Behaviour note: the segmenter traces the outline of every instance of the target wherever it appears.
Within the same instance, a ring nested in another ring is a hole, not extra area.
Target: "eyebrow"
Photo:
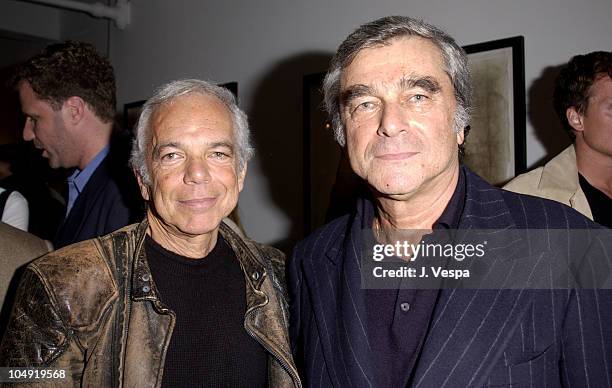
[[[356,84],[349,87],[341,92],[340,99],[341,105],[346,105],[352,100],[361,96],[374,94],[375,89],[370,86],[362,84]]]
[[[432,93],[438,93],[441,89],[441,85],[434,77],[428,76],[420,77],[409,75],[401,78],[398,84],[400,90],[405,90],[415,88],[420,88]],[[356,84],[350,86],[340,93],[340,101],[342,105],[347,105],[351,100],[362,96],[375,94],[377,88],[368,85],[360,84]]]
[[[402,89],[421,88],[431,93],[438,93],[441,89],[440,83],[435,78],[430,76],[422,77],[417,77],[410,76],[400,79],[400,86]]]
[[[233,152],[234,150],[234,145],[231,143],[227,141],[217,141],[219,142],[214,142],[209,144],[209,148],[227,148],[231,151]]]
[[[167,143],[159,144],[154,147],[152,154],[154,159],[159,158],[161,151],[165,148],[181,148],[181,142],[169,142]],[[233,154],[234,148],[233,144],[227,141],[216,141],[218,142],[207,143],[208,148],[222,148],[224,147],[229,149]]]
[[[152,151],[152,155],[154,159],[159,158],[162,149],[165,148],[178,148],[180,145],[180,143],[174,142],[167,142],[169,143],[159,144],[155,145],[155,146]]]

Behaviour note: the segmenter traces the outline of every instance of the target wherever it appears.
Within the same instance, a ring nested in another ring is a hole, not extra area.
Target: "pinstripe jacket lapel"
[[[433,315],[428,335],[422,351],[413,381],[414,387],[473,386],[481,386],[487,382],[490,370],[501,358],[508,341],[515,333],[520,324],[521,319],[530,306],[532,294],[524,290],[489,290],[445,289],[440,291],[440,296]],[[512,245],[501,247],[490,244],[487,248],[487,252],[496,252],[494,256],[506,264],[509,269],[515,264],[523,262],[520,253],[524,252],[524,243],[503,197],[473,173],[466,169],[466,194],[464,210],[459,225],[459,229],[490,230],[505,230],[505,233],[514,233],[513,238],[504,238],[503,241],[513,241]],[[534,262],[528,258],[527,263]]]
[[[325,251],[324,268],[315,268],[312,261],[305,263],[304,276],[312,297],[315,314],[324,357],[332,379],[335,386],[368,387],[376,386],[372,381],[369,358],[371,351],[365,328],[365,311],[360,284],[360,267],[361,233],[360,222],[351,222],[351,233],[338,235],[334,242]]]

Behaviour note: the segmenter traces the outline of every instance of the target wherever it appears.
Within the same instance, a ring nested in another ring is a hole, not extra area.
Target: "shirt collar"
[[[464,169],[460,166],[457,185],[451,198],[442,214],[434,224],[433,228],[436,229],[442,228],[447,229],[457,229],[463,208],[465,203],[465,174]]]
[[[83,170],[76,169],[73,173],[68,179],[69,181],[73,181],[80,194],[89,180],[93,173],[98,167],[109,152],[109,145],[106,145]]]

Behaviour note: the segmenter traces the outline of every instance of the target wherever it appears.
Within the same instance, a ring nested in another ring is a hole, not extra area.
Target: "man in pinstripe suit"
[[[463,143],[469,116],[471,88],[465,54],[452,38],[435,27],[409,17],[387,17],[360,26],[339,47],[324,82],[325,103],[332,118],[337,141],[347,149],[352,169],[367,183],[371,196],[359,199],[355,211],[320,228],[297,246],[288,267],[292,344],[295,358],[308,387],[388,387],[545,386],[612,387],[612,297],[609,290],[504,288],[494,289],[369,289],[362,284],[362,240],[368,236],[380,242],[399,229],[464,229],[503,230],[506,235],[522,229],[588,229],[596,226],[565,205],[495,189],[459,163],[458,148]],[[530,242],[519,238],[496,252],[500,259],[514,267],[529,265],[547,252],[530,252],[521,257],[521,249]]]

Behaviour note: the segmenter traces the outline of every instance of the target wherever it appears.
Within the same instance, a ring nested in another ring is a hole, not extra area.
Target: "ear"
[[[576,131],[582,132],[584,130],[583,115],[577,111],[575,107],[569,107],[566,111],[566,116],[569,123],[572,128]]]
[[[151,197],[150,198],[149,186],[144,183],[142,178],[140,174],[137,170],[133,170],[134,174],[136,177],[139,187],[141,194],[141,195],[145,201],[149,201]]]
[[[460,145],[464,143],[465,137],[465,132],[463,128],[458,132],[456,134],[456,140],[458,145]]]
[[[87,108],[85,101],[81,98],[77,96],[71,96],[65,100],[62,106],[62,110],[64,114],[64,119],[68,122],[74,125],[79,123],[83,119],[85,112]]]
[[[244,182],[246,175],[247,169],[248,169],[247,165],[248,165],[246,162],[245,164],[241,171],[238,172],[238,186],[239,192],[241,192],[243,188]]]

